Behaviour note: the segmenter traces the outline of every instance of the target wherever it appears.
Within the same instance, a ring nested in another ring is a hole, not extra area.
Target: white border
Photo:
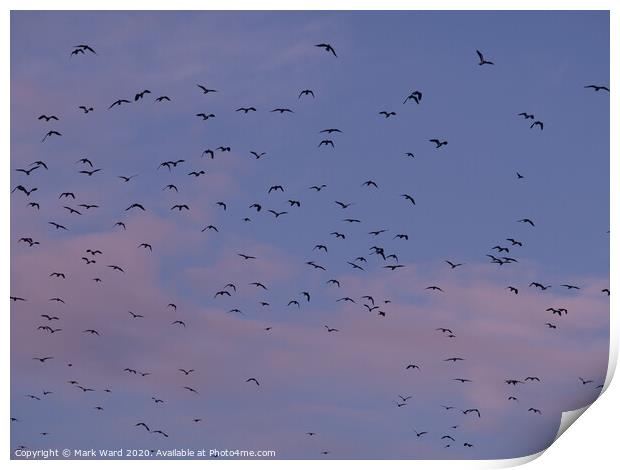
[[[618,89],[618,38],[619,15],[616,1],[591,0],[587,2],[574,0],[559,2],[545,0],[495,1],[405,1],[384,0],[380,3],[366,0],[323,0],[290,2],[269,0],[229,0],[225,2],[177,0],[173,3],[160,0],[143,1],[119,0],[80,2],[74,0],[50,2],[27,0],[18,1],[10,0],[1,21],[3,36],[2,61],[6,66],[2,79],[6,96],[5,103],[10,103],[10,81],[8,71],[10,67],[10,9],[19,10],[243,10],[479,10],[610,10],[611,46],[610,88]],[[580,424],[571,428],[545,452],[524,458],[496,461],[380,461],[381,467],[409,468],[413,465],[425,468],[496,468],[520,465],[532,461],[529,468],[546,468],[550,465],[569,468],[597,467],[608,468],[617,460],[615,440],[620,389],[617,383],[609,385],[617,364],[618,346],[618,323],[614,316],[615,297],[611,297],[611,322],[610,365],[605,385],[606,391],[579,420]],[[617,133],[611,132],[610,188],[611,192],[611,260],[610,287],[616,294],[618,285],[615,270],[618,260],[616,233],[618,229],[618,186],[611,178],[611,174],[620,176],[619,153]],[[2,357],[4,375],[0,393],[4,405],[2,415],[5,425],[0,431],[5,451],[9,452],[10,432],[9,407],[10,328],[2,328],[4,351]],[[302,469],[317,465],[316,461],[209,461],[208,465],[233,467],[251,465],[260,468],[287,468],[291,465]],[[112,465],[123,467],[138,466],[160,467],[170,465],[173,461],[90,461],[87,466],[100,467]],[[10,106],[5,106],[0,131],[6,156],[10,155]],[[2,174],[4,191],[0,202],[5,216],[9,214],[9,158],[5,157],[5,170]],[[84,461],[60,461],[35,462],[11,461],[10,465],[46,465],[53,469],[62,466],[84,466]],[[372,461],[321,461],[322,466],[334,468],[341,465],[354,465],[359,469],[374,468]],[[612,99],[610,129],[619,129],[617,95],[610,95]],[[3,298],[8,299],[10,290],[10,269],[8,263],[1,273],[2,279]],[[3,229],[0,235],[5,252],[5,259],[10,259],[9,230]],[[181,464],[196,466],[208,464],[203,461],[188,461]],[[9,319],[8,300],[5,300],[4,318]],[[180,461],[174,460],[174,466],[181,465]]]

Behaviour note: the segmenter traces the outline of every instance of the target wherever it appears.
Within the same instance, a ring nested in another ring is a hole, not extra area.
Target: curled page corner
[[[546,450],[546,448],[536,453],[525,456],[508,459],[504,459],[493,461],[493,465],[488,468],[510,468],[520,466],[530,462],[536,459],[542,455]]]
[[[566,411],[562,413],[560,424],[556,435],[553,441],[554,442],[582,415],[591,405],[591,404],[575,410]]]

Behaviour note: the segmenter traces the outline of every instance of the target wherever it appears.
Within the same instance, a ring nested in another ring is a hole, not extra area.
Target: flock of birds
[[[368,253],[346,261],[353,272],[367,270],[373,257],[385,271],[392,272],[406,268],[397,253],[388,252],[380,241],[387,236],[402,242],[410,240],[407,233],[387,234],[387,228],[367,232],[373,243]],[[93,270],[92,282],[105,285],[106,277],[125,273],[133,267],[113,260],[114,255],[93,247],[85,250],[81,260]],[[34,218],[44,211],[44,202],[36,199],[38,188],[28,183],[33,174],[48,171],[53,165],[38,159],[25,168],[15,168],[21,179],[12,190],[16,198],[20,193],[27,198],[26,204],[35,211]],[[83,202],[75,192],[60,191],[57,199],[67,213],[66,220],[45,220],[52,231],[71,231],[71,217],[82,217],[98,209],[100,205]],[[516,263],[524,243],[513,237],[507,237],[492,247],[486,257],[490,263],[500,266]],[[250,200],[242,221],[250,223],[254,214],[270,213],[276,221],[303,207],[303,201],[285,196],[286,210],[267,208],[263,202]],[[335,302],[359,305],[362,310],[387,319],[391,300],[369,295],[356,298],[342,294]],[[416,439],[437,439],[447,448],[457,445],[467,448],[475,447],[475,442],[455,436],[456,425],[435,433],[422,429],[411,429]],[[317,261],[332,251],[324,241],[315,245],[310,251],[316,259],[304,262],[307,266],[324,274],[327,288],[339,290],[342,286],[340,280],[328,274],[329,269],[324,261]],[[44,334],[58,336],[64,342],[73,340],[66,335],[61,313],[41,313],[37,330]],[[205,169],[186,170],[187,161],[181,158],[161,162],[149,171],[170,173],[180,171],[195,179],[206,175]],[[519,403],[518,389],[526,384],[536,384],[544,380],[536,376],[505,378],[506,401]],[[131,230],[121,216],[134,211],[148,211],[148,203],[143,201],[127,201],[126,207],[111,224],[116,230]],[[106,177],[104,170],[87,157],[77,159],[78,174],[91,178]],[[554,305],[546,309],[550,316],[548,321],[541,323],[541,327],[557,331],[563,318],[569,313],[567,307]],[[441,360],[455,367],[452,382],[465,386],[474,379],[459,374],[458,364],[466,361],[467,357],[451,356]],[[147,99],[153,94],[149,89],[142,89],[131,99],[116,99],[109,104],[108,111]],[[328,127],[320,131],[319,147],[335,147],[334,137],[347,132],[338,128]],[[175,430],[158,429],[144,419],[133,424],[135,428],[162,438],[168,438]],[[334,200],[333,204],[342,210],[345,226],[360,226],[361,220],[348,215],[352,202]],[[241,285],[230,282],[213,292],[213,298],[233,299]],[[484,419],[484,410],[477,408],[462,409],[451,405],[441,405],[446,412],[453,411],[461,415]],[[97,390],[67,376],[67,385],[86,394],[113,393],[110,389]],[[532,130],[544,131],[544,123],[529,112],[518,112],[514,116],[523,118]],[[286,307],[300,308],[314,298],[309,290],[301,290],[298,297],[291,298]],[[36,290],[16,293],[10,299],[17,313],[20,305],[37,296]],[[203,151],[199,159],[214,159],[232,150],[225,145]],[[63,359],[51,350],[47,355],[36,356],[31,359],[44,366]],[[80,44],[71,51],[71,58],[98,53],[90,45]],[[423,98],[423,91],[415,90],[406,94],[403,105],[420,104]],[[432,136],[427,140],[437,152],[450,144],[443,136]],[[26,233],[17,240],[19,246],[23,245],[35,250],[40,242]],[[71,274],[58,267],[48,277],[70,283]],[[258,280],[249,284],[260,295],[267,295],[270,289],[266,282]],[[265,187],[265,194],[270,195],[289,193],[284,185],[276,184]],[[56,114],[43,114],[33,117],[45,123],[61,123],[62,119]],[[323,43],[314,45],[337,61],[338,55],[332,44]],[[393,403],[396,408],[407,407],[413,396],[398,394]],[[422,373],[422,364],[410,362],[403,364],[403,373]],[[325,231],[335,241],[346,241],[350,235],[343,230]],[[444,266],[449,270],[467,269],[465,262],[447,259]],[[105,338],[107,332],[85,326],[80,334]],[[452,329],[439,324],[434,333],[449,338],[457,337]],[[42,393],[28,393],[24,399],[40,401],[53,392],[44,388]],[[186,212],[192,209],[187,202],[170,203],[170,211]],[[496,64],[477,49],[479,67],[491,67]],[[197,83],[194,89],[197,94],[210,95],[220,91]],[[63,138],[62,131],[52,129],[45,131],[41,140]],[[201,228],[202,232],[216,233],[225,232],[224,227],[210,223]],[[546,291],[553,286],[534,280],[525,288]],[[151,373],[128,367],[118,373],[145,377]],[[575,377],[575,382],[581,386],[602,387],[589,378]],[[242,380],[250,387],[261,388],[261,377],[246,377]],[[185,328],[190,326],[185,319],[175,318],[170,321],[170,328]],[[130,185],[140,174],[117,175],[119,182]],[[360,183],[363,190],[379,190],[379,184],[371,179]],[[128,321],[146,321],[145,314],[128,310]],[[238,252],[238,257],[244,263],[251,263],[258,258],[255,254]],[[423,289],[435,295],[444,295],[444,289],[439,285],[428,285]],[[523,412],[538,415],[544,412],[534,404],[526,403]],[[183,194],[178,184],[168,184],[163,189],[163,193]],[[302,89],[297,99],[315,99],[315,92],[310,89]],[[173,96],[160,95],[153,98],[160,106],[174,101]],[[53,297],[48,300],[60,310],[69,301],[59,297]],[[205,121],[217,118],[213,112],[195,113],[195,118]],[[514,220],[535,231],[536,223],[528,217]],[[416,200],[411,194],[403,193],[398,196],[410,206],[416,206]],[[156,248],[147,240],[135,247],[156,254]],[[254,106],[235,108],[236,112],[244,115],[260,111]],[[327,334],[341,334],[341,328],[326,324],[321,326]],[[294,109],[276,107],[268,111],[282,115],[294,114]],[[182,378],[198,373],[195,369],[179,367],[178,372]],[[585,88],[598,92],[609,92],[609,87],[600,85],[586,85]],[[377,113],[385,119],[395,118],[397,111],[381,110]],[[518,295],[524,287],[509,285],[505,287],[509,294]],[[95,107],[89,104],[76,107],[85,114],[96,112]],[[267,153],[252,150],[249,155],[256,160],[267,158]],[[565,283],[558,288],[578,292],[581,286]],[[314,185],[308,189],[316,193],[329,190],[326,185]],[[216,201],[215,205],[224,212],[230,210],[227,201]],[[195,388],[180,384],[181,388],[190,394],[200,394]],[[92,408],[98,412],[106,412],[101,404],[93,402]],[[173,314],[178,310],[176,304],[172,302],[165,307]],[[157,405],[165,404],[163,399],[153,395],[150,399]],[[308,438],[314,438],[320,431],[304,430]],[[261,297],[259,304],[267,309],[271,302]],[[229,313],[244,314],[239,308],[230,308]],[[610,288],[602,287],[601,294],[610,296]],[[10,421],[20,423],[20,417],[12,417]],[[198,423],[204,419],[196,416],[192,421]],[[331,450],[322,450],[321,455],[331,454]],[[517,180],[525,178],[522,174],[516,173]],[[39,435],[46,436],[50,433],[42,430]],[[415,158],[414,153],[407,153],[406,157]],[[31,427],[35,423],[23,423]]]

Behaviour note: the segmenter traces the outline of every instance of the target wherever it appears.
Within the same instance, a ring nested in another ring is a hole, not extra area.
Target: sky
[[[609,343],[609,270],[609,93],[583,87],[609,84],[609,15],[601,12],[27,12],[11,13],[11,187],[38,188],[29,196],[18,190],[11,194],[11,295],[27,299],[11,303],[11,417],[11,449],[83,448],[275,450],[278,459],[492,459],[526,456],[548,447],[557,431],[562,412],[594,402],[606,375]],[[26,174],[14,171],[41,159],[47,166]],[[374,245],[399,258],[385,261],[370,249]],[[518,260],[501,266],[490,262],[489,254]],[[70,54],[79,44],[89,44],[97,53]],[[477,48],[495,65],[478,65]],[[338,57],[314,45],[331,43]],[[423,94],[420,102],[406,99],[415,89]],[[134,426],[140,421],[169,437]],[[545,310],[552,307],[569,310],[560,317]],[[169,171],[159,163],[185,160]],[[230,147],[210,158],[203,150]],[[41,114],[59,116],[59,121],[37,120]],[[170,210],[176,203],[189,205],[189,211]],[[135,94],[147,88],[151,93],[136,102]],[[245,114],[235,109],[252,106],[258,111]],[[58,198],[63,191],[75,193],[75,199]],[[544,129],[529,128],[535,119],[544,123]],[[132,102],[108,109],[119,98]],[[482,417],[460,412],[475,407]],[[218,91],[204,95],[197,84]],[[544,292],[529,283],[552,285]],[[435,149],[432,138],[449,143]],[[41,140],[50,129],[62,133]],[[68,380],[94,390],[85,393]],[[445,260],[464,264],[451,270]],[[215,114],[204,122],[196,113]],[[126,209],[137,202],[147,210]],[[52,334],[38,326],[63,329]],[[33,357],[54,357],[42,364]],[[343,133],[319,133],[332,127]],[[294,113],[269,112],[286,107]],[[91,176],[78,171],[101,169]],[[40,242],[31,247],[21,237]],[[94,107],[87,115],[77,107]],[[315,95],[298,97],[307,88]],[[88,157],[94,168],[78,161]],[[162,189],[172,183],[179,192]],[[362,186],[371,179],[378,188]],[[258,160],[250,152],[267,153]]]

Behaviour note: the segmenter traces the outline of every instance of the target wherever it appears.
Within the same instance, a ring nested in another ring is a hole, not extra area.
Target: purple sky
[[[11,448],[168,448],[274,450],[285,459],[363,459],[512,458],[543,450],[555,436],[562,412],[593,402],[606,375],[609,339],[609,263],[609,93],[583,87],[609,84],[609,15],[605,12],[332,12],[265,13],[13,12],[11,24],[11,187],[38,188],[29,196],[17,190],[11,196],[11,294],[28,300],[11,304],[11,416]],[[371,253],[373,244],[398,255],[398,263]],[[39,160],[48,164],[28,175],[13,171]],[[69,55],[77,44],[90,44],[98,54]],[[85,157],[102,170],[90,176],[78,172],[92,169],[75,161]],[[490,263],[487,253],[519,260],[502,266]],[[531,128],[520,112],[533,113],[545,129]],[[168,438],[133,426],[140,421],[169,434]],[[414,89],[422,91],[422,102],[403,101]],[[477,48],[496,65],[478,66]],[[313,45],[332,43],[338,58]],[[511,387],[505,379],[541,378]],[[181,159],[186,160],[170,171],[158,164]],[[346,264],[362,255],[364,272]],[[202,151],[230,146],[210,159]],[[429,140],[435,137],[449,142],[438,150]],[[152,92],[136,103],[133,96],[145,88]],[[87,265],[88,249],[103,251]],[[142,203],[147,211],[125,210],[132,203]],[[545,291],[529,286],[532,281],[553,286]],[[268,112],[279,107],[293,109],[292,115]],[[126,367],[151,374],[143,377],[122,371]],[[188,204],[190,211],[170,211],[174,204]],[[230,296],[213,296],[231,282]],[[59,116],[59,121],[36,120],[42,114]],[[244,114],[234,110],[251,105],[258,111]],[[566,307],[561,318],[545,309]],[[482,418],[458,411],[479,408]],[[204,122],[194,115],[202,112],[216,116]],[[49,129],[63,133],[40,142]],[[218,90],[205,96],[196,84]],[[76,199],[58,199],[62,192],[74,192]],[[107,109],[118,98],[133,102]],[[340,128],[343,133],[320,134],[325,128]],[[333,139],[334,148],[317,145],[324,139]],[[310,260],[326,268],[325,272],[304,264]],[[361,185],[368,179],[378,183],[376,190]],[[399,395],[414,397],[398,408]],[[283,185],[284,192],[267,192],[272,185]],[[444,259],[465,264],[452,270]],[[505,238],[519,239],[524,246],[512,246]],[[398,113],[388,119],[378,114],[384,110]],[[55,231],[50,220],[69,228]],[[82,392],[70,380],[95,391]],[[37,327],[63,328],[53,334]],[[258,161],[249,152],[267,152]],[[127,184],[117,177],[137,175]],[[244,262],[238,252],[257,257]],[[30,236],[38,245],[17,241]],[[267,210],[289,213],[274,218]],[[260,280],[269,290],[249,285]],[[391,272],[385,264],[405,265]],[[43,364],[32,358],[54,356]],[[316,96],[297,96],[310,88]],[[174,183],[179,192],[161,190]],[[342,210],[335,200],[353,204]],[[196,369],[188,377],[177,369]],[[312,248],[326,244],[328,254]],[[511,250],[497,254],[495,244]],[[413,195],[415,206],[400,196]],[[85,115],[79,105],[95,108]],[[533,219],[535,227],[516,221]],[[449,327],[455,338],[439,332]],[[153,101],[166,94],[171,102]]]

